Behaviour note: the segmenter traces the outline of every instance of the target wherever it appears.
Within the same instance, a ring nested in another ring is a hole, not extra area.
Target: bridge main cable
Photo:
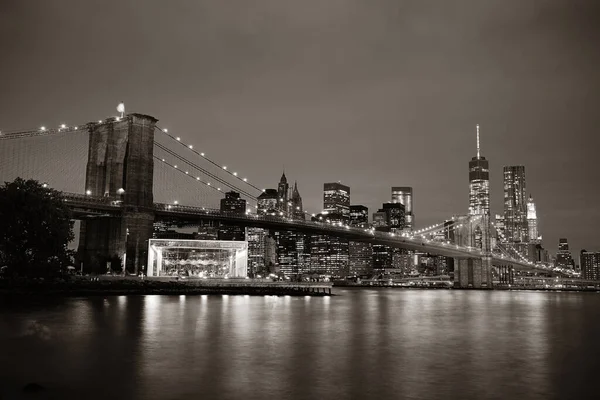
[[[235,190],[239,192],[250,199],[256,202],[257,197],[243,190],[212,173],[203,168],[199,165],[194,162],[190,161],[186,158],[169,149],[165,146],[155,141],[154,144],[156,146],[167,153],[176,158],[180,161],[188,165],[192,168],[206,175],[231,189]],[[157,157],[154,157],[164,162],[165,160]],[[176,165],[172,165],[176,169],[178,169]]]
[[[155,128],[159,130],[162,133],[166,135],[174,141],[206,160],[210,163],[226,172],[237,179],[262,193],[263,189],[260,188],[249,182],[247,178],[242,178],[238,176],[237,172],[232,172],[228,170],[226,166],[221,165],[217,163],[210,158],[206,156],[204,152],[199,152],[193,148],[193,145],[185,143],[181,141],[180,137],[176,137],[170,134],[167,129],[156,126]]]

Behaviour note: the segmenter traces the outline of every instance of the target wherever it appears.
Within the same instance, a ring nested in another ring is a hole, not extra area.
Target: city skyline
[[[580,249],[595,250],[600,242],[595,228],[600,212],[593,201],[599,189],[584,182],[597,182],[600,173],[593,163],[594,155],[588,139],[598,119],[593,109],[599,101],[598,53],[591,50],[599,29],[592,19],[594,4],[583,2],[551,2],[535,5],[490,2],[473,7],[471,2],[439,6],[452,17],[429,13],[426,5],[406,5],[399,18],[396,2],[361,3],[350,13],[342,4],[327,10],[282,2],[282,7],[261,4],[252,9],[230,10],[218,5],[203,10],[212,24],[199,23],[195,6],[175,22],[171,12],[150,1],[138,17],[128,2],[114,3],[121,11],[116,14],[102,9],[114,22],[112,31],[105,31],[99,17],[72,35],[90,9],[74,1],[28,8],[16,2],[0,4],[1,40],[7,59],[0,68],[4,76],[11,76],[0,104],[0,131],[83,122],[111,116],[116,102],[124,100],[129,110],[147,112],[161,118],[161,124],[246,173],[251,180],[267,186],[283,163],[300,184],[305,209],[319,211],[322,183],[339,181],[351,187],[353,202],[374,209],[389,198],[389,186],[413,186],[418,226],[426,226],[455,213],[464,213],[468,197],[464,163],[474,155],[473,125],[482,125],[482,148],[490,164],[491,214],[502,212],[502,167],[508,165],[526,165],[528,173],[528,191],[534,196],[545,245],[554,253],[560,236],[568,238],[575,255]],[[143,40],[124,33],[141,28],[147,19],[161,21],[164,32],[146,32]],[[94,56],[105,51],[124,61],[118,66]],[[290,20],[289,28],[270,23],[269,12]],[[198,50],[184,53],[169,45],[174,41]],[[318,40],[293,29],[312,27]],[[299,48],[309,52],[308,62],[298,62]],[[15,37],[16,23],[33,28]],[[456,57],[439,51],[449,46],[457,50]],[[82,91],[95,94],[84,100],[77,96]],[[210,34],[215,43],[196,39]],[[243,142],[244,146],[226,146],[231,141]],[[401,55],[413,52],[412,63]],[[327,30],[333,21],[338,30]]]

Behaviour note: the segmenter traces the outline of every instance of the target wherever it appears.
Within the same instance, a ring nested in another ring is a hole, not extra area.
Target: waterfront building
[[[391,203],[398,203],[402,204],[405,208],[405,226],[404,230],[408,232],[412,231],[415,225],[413,209],[413,187],[391,187]]]
[[[580,261],[581,275],[582,279],[591,280],[600,280],[600,252],[589,252],[585,250],[581,250],[580,257]]]
[[[263,276],[268,275],[268,268],[266,268],[266,246],[267,230],[262,228],[248,227],[246,231],[246,239],[248,243],[248,276],[253,278],[259,275]]]
[[[509,242],[515,243],[526,242],[528,233],[527,222],[527,214],[528,210],[526,193],[525,166],[505,166],[503,170],[504,182],[504,212],[505,234]]]
[[[369,275],[372,273],[372,244],[365,242],[357,242],[349,241],[349,254],[348,258],[349,270],[349,274],[354,276]],[[368,207],[361,205],[350,205],[350,221],[349,225],[353,227],[364,228],[368,228]]]
[[[309,272],[312,273],[334,276],[347,276],[349,273],[348,267],[349,241],[344,239],[331,237],[326,235],[311,235],[310,240],[310,265]]]
[[[574,261],[569,250],[568,242],[566,238],[560,238],[559,241],[558,251],[556,257],[555,265],[561,268],[574,269]]]
[[[490,216],[490,203],[489,180],[489,163],[485,158],[480,155],[479,125],[477,125],[477,156],[472,158],[472,159],[469,163],[469,215],[483,215]]]
[[[341,215],[344,222],[348,222],[350,211],[350,187],[349,187],[338,182],[324,184],[323,205],[323,213],[331,214],[332,213]]]

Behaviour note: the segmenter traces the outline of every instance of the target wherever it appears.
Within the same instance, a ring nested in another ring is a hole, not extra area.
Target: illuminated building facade
[[[332,183],[325,183],[324,186],[323,209],[323,213],[332,213],[341,215],[344,222],[348,222],[350,211],[350,189],[349,187],[338,182]]]
[[[412,231],[415,223],[414,221],[413,204],[413,187],[391,187],[391,203],[399,203],[404,205],[405,211],[405,226],[404,230],[409,232]]]
[[[585,250],[582,250],[580,256],[580,263],[581,273],[582,279],[591,280],[600,280],[600,252],[589,252]]]
[[[246,231],[246,237],[248,244],[248,276],[255,277],[258,275],[264,276],[268,274],[268,268],[266,268],[266,238],[268,233],[267,230],[262,228],[248,227]]]
[[[224,213],[243,215],[246,213],[246,200],[240,198],[240,194],[233,191],[225,193],[225,198],[221,199],[220,204],[220,211]],[[245,241],[246,228],[242,226],[238,226],[224,222],[220,224],[218,231],[218,236],[219,240],[228,240]]]
[[[527,203],[527,217],[528,237],[530,242],[534,242],[539,243],[541,240],[538,229],[536,208],[535,204],[531,195],[530,196]]]
[[[273,189],[265,189],[257,199],[257,213],[260,215],[278,215],[278,194],[277,190]]]
[[[292,216],[294,219],[301,220],[305,220],[305,215],[302,202],[302,199],[298,191],[297,182],[295,182],[294,187],[291,198]]]
[[[386,215],[386,224],[390,232],[399,233],[403,231],[405,227],[405,206],[401,203],[384,203],[382,206],[383,213],[384,211]]]
[[[372,244],[365,242],[357,242],[349,241],[349,254],[348,258],[349,270],[349,274],[354,276],[365,275],[370,275],[372,271]],[[368,219],[368,207],[361,205],[350,205],[350,226],[362,228],[368,228],[369,224]]]
[[[350,221],[350,225],[354,227],[358,227],[367,228],[368,226],[368,207],[361,205],[350,205],[350,212],[349,217]]]
[[[527,200],[526,193],[525,170],[525,166],[504,166],[504,210],[505,234],[509,242],[526,242],[528,234],[527,221]]]
[[[472,158],[472,159],[469,163],[469,215],[483,215],[490,216],[489,171],[489,163],[485,158],[480,155],[479,126],[477,124],[477,156]]]
[[[574,269],[574,262],[570,252],[568,242],[566,238],[560,238],[559,241],[558,251],[556,257],[555,265],[561,268]]]
[[[302,233],[289,231],[276,231],[274,235],[277,246],[277,263],[279,267],[279,272],[287,276],[296,277],[300,274],[307,272],[310,268],[310,253],[309,248],[310,236]],[[290,196],[289,187],[284,173],[278,186],[278,202],[284,215],[295,219],[304,220],[304,214],[301,197],[296,182]],[[285,207],[281,207],[282,202]]]
[[[157,276],[186,276],[202,278],[245,278],[247,274],[247,243],[242,241],[220,241],[157,239],[150,239],[148,247],[148,264],[147,273],[148,277]]]
[[[281,215],[286,216],[290,216],[289,192],[289,186],[284,172],[281,177],[279,182],[277,191],[278,195],[277,202],[277,207]]]

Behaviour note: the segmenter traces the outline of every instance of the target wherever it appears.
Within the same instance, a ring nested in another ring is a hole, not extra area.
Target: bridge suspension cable
[[[153,157],[157,160],[163,164],[180,173],[188,177],[198,183],[202,184],[207,187],[215,191],[223,193],[221,187],[214,185],[207,181],[202,180],[199,176],[195,176],[184,170],[180,168],[176,165],[171,163],[165,159],[154,155]],[[256,201],[255,197],[250,199],[251,200]],[[258,206],[254,206],[255,208]]]
[[[189,160],[163,145],[155,141],[154,145],[163,151],[194,169],[206,175],[216,181],[230,188],[239,192],[246,197],[256,202],[257,197],[234,185],[221,178],[202,167],[198,164]],[[160,160],[164,162],[166,160],[161,158]],[[178,168],[177,167],[174,163],[174,168]],[[209,182],[206,183],[210,186]]]
[[[161,128],[156,125],[156,129],[170,138],[175,142],[179,144],[195,154],[200,157],[201,157],[213,165],[219,168],[240,181],[261,192],[264,190],[249,182],[246,177],[243,178],[239,176],[237,172],[232,172],[228,170],[226,165],[219,164],[210,158],[206,156],[204,152],[199,152],[190,144],[182,141],[180,137],[174,136],[168,133],[168,129]]]
[[[241,178],[237,172],[230,171],[226,166],[218,163],[206,156],[204,152],[199,152],[190,144],[181,140],[181,137],[175,136],[169,133],[167,129],[156,126],[156,129],[184,148],[212,164],[231,176],[262,193],[264,190],[249,182],[247,177]],[[225,185],[241,193],[248,193],[234,185],[230,185],[221,180],[220,181]],[[304,210],[300,210],[308,217],[314,217],[315,214]],[[253,195],[252,199],[257,202],[257,197]],[[160,145],[161,149],[165,149],[165,145]],[[212,178],[216,180],[221,178]],[[247,198],[252,195],[246,195]],[[215,177],[214,173],[211,177]],[[156,140],[154,144],[157,144]],[[168,151],[172,153],[172,150]],[[203,169],[201,170],[205,171],[207,170]]]

